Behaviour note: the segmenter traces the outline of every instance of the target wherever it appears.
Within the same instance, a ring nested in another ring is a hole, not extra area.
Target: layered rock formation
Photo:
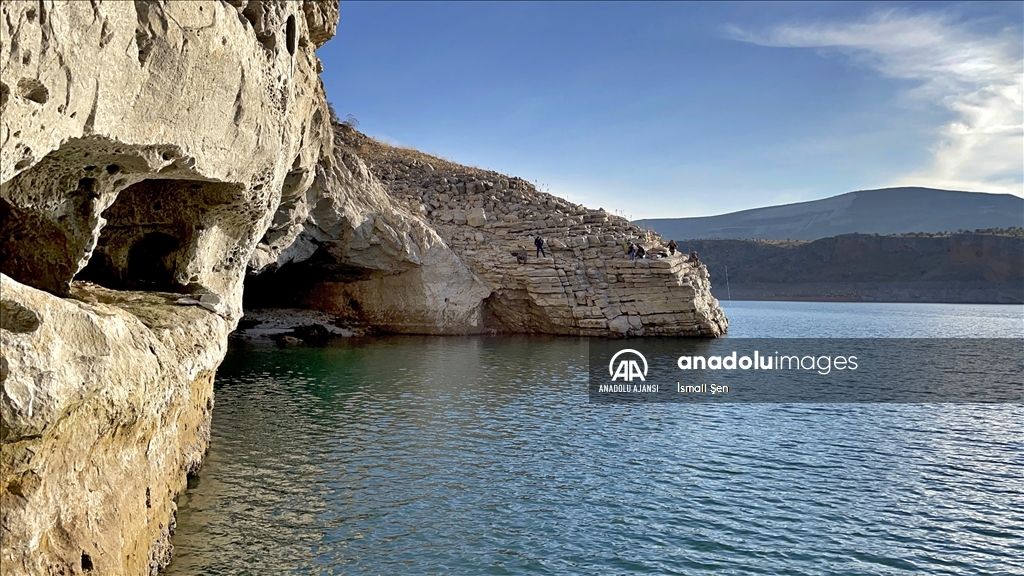
[[[175,496],[200,463],[207,443],[214,371],[224,354],[227,335],[240,315],[244,272],[255,246],[269,226],[283,195],[310,185],[324,148],[332,149],[327,107],[314,49],[332,36],[337,19],[337,3],[234,1],[150,2],[13,1],[0,3],[0,299],[2,305],[0,394],[0,574],[150,574],[168,561]],[[120,292],[81,282],[88,279]]]
[[[373,184],[360,188],[381,195],[377,180],[386,186],[385,212],[375,220],[366,215],[356,229],[364,235],[356,242],[331,240],[314,209],[293,246],[305,246],[310,263],[286,266],[287,273],[249,280],[253,306],[284,305],[312,308],[390,331],[432,333],[530,332],[596,336],[719,336],[727,330],[727,320],[711,293],[708,269],[681,254],[669,255],[661,238],[601,209],[593,210],[540,191],[524,180],[460,165],[408,149],[395,148],[370,139],[344,124],[336,126],[336,156],[358,168],[352,171]],[[426,229],[431,246],[445,245],[443,263],[415,259],[422,251],[406,231],[393,228],[395,219],[417,231]],[[371,259],[377,265],[370,274],[352,256],[369,247],[400,256],[413,268],[382,270],[380,254]],[[645,246],[651,254],[664,253],[666,257],[630,261],[622,244],[629,239]],[[547,257],[534,258],[533,236],[545,238]],[[329,197],[321,197],[317,211],[338,201]],[[334,276],[324,271],[343,266]],[[299,259],[276,261],[278,267]]]

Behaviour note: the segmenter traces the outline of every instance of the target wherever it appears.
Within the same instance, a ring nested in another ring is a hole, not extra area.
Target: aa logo
[[[631,349],[624,349],[617,352],[611,359],[609,363],[609,373],[612,377],[612,381],[616,381],[620,378],[624,381],[632,381],[635,377],[644,382],[648,371],[648,366],[645,357],[638,351]],[[631,359],[627,356],[616,365],[616,361],[622,354],[628,354],[635,355],[643,364],[643,370],[641,371],[636,359]]]

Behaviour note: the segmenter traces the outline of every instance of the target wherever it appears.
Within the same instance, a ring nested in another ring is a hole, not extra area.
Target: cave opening
[[[87,265],[75,276],[75,280],[90,281],[110,289],[189,293],[199,279],[196,260],[202,235],[224,220],[224,213],[240,189],[234,185],[207,181],[176,179],[146,179],[125,188],[102,214],[106,221]]]
[[[156,288],[174,285],[174,265],[172,257],[179,248],[181,243],[178,238],[162,232],[153,232],[147,234],[130,248],[128,256],[127,275],[128,282],[136,284],[143,288],[152,286]]]
[[[325,299],[323,295],[341,293],[340,288],[346,284],[367,279],[372,276],[372,270],[340,263],[325,247],[319,247],[310,258],[301,262],[287,264],[275,270],[267,271],[257,275],[249,274],[244,281],[243,307],[247,309],[268,308],[300,308],[320,310],[353,320],[359,320],[360,308],[358,302],[348,298],[341,301],[336,298]]]

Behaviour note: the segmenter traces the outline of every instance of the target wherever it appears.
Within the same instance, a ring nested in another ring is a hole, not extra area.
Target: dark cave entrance
[[[179,239],[163,232],[153,232],[146,235],[129,249],[127,272],[127,282],[138,284],[140,288],[152,287],[156,289],[173,285],[174,279],[174,268],[172,256],[181,246]]]
[[[75,276],[75,280],[90,281],[110,289],[187,293],[199,278],[194,267],[200,236],[218,222],[214,210],[228,203],[238,192],[238,186],[214,182],[178,179],[148,179],[126,187],[102,214],[107,221],[101,230],[99,239],[87,265]]]
[[[371,278],[372,270],[342,264],[322,246],[307,260],[297,263],[286,264],[279,269],[247,276],[244,283],[243,307],[247,309],[266,308],[300,308],[320,310],[358,321],[360,309],[359,304],[353,300],[342,302],[336,300],[324,301],[322,295],[328,291],[322,289],[326,286],[338,286]]]

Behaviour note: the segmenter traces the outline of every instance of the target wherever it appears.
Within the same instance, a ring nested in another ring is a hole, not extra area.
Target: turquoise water
[[[348,341],[326,349],[233,349],[217,377],[212,445],[200,477],[180,499],[174,558],[167,574],[846,574],[1020,574],[1024,547],[1024,406],[1011,405],[589,405],[586,393],[587,341],[573,338],[517,337],[430,338],[397,337]],[[1022,336],[1024,307],[1002,306],[725,302],[732,336]]]

